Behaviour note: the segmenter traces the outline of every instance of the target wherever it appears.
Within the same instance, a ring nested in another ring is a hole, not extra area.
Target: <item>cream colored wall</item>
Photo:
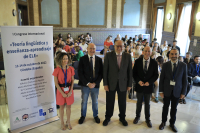
[[[77,1],[76,0],[72,0],[72,28],[76,28],[77,26],[77,18],[76,11],[77,13],[76,6],[77,2],[76,4]]]
[[[195,31],[194,36],[200,36],[200,21],[196,19],[195,27]],[[200,12],[200,1],[199,3],[197,13]],[[195,16],[196,18],[196,13]]]
[[[148,0],[143,0],[143,8],[142,21],[142,28],[145,29],[146,27],[147,19],[148,11],[147,13],[148,9]]]
[[[12,14],[12,10],[15,9],[16,11],[16,5],[15,0],[0,0],[0,26],[17,26],[17,16],[13,16]],[[1,28],[0,30],[1,32]]]
[[[164,27],[164,31],[171,32],[173,31],[173,27],[174,21],[175,17],[174,19],[175,13],[176,0],[167,0],[166,10],[165,17]],[[167,18],[167,14],[170,13],[172,14],[172,16],[171,20],[168,20]]]
[[[39,15],[38,4],[38,0],[33,0],[33,4],[34,16],[34,24],[35,26],[39,26]]]
[[[112,0],[108,0],[107,7],[107,28],[111,28],[112,20]]]
[[[63,23],[63,27],[67,27],[67,0],[62,0],[62,15],[63,21],[62,19]]]
[[[120,28],[120,24],[121,20],[120,21],[121,17],[121,7],[122,1],[121,0],[117,0],[117,6],[116,11],[117,9],[116,16],[116,28]]]

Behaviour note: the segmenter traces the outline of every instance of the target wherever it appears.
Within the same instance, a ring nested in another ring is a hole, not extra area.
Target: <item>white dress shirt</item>
[[[164,46],[164,43],[163,46],[162,44],[160,48],[163,50],[161,51],[163,51],[167,50],[168,46],[169,45]]]
[[[81,46],[82,50],[83,51],[87,51],[88,44],[87,46],[86,42],[83,46],[82,43],[80,43],[79,46]]]
[[[147,70],[148,70],[150,62],[150,56],[148,60],[145,60],[143,57],[143,70],[145,67],[145,61],[147,61]]]

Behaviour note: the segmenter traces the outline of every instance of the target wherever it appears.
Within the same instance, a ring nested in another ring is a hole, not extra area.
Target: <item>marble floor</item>
[[[71,117],[71,122],[73,129],[64,131],[60,130],[61,125],[59,120],[46,125],[44,125],[25,132],[28,133],[61,133],[65,132],[82,133],[132,133],[130,132],[137,133],[157,133],[159,132],[164,133],[168,133],[172,132],[168,125],[168,123],[164,130],[160,131],[158,127],[161,122],[161,116],[162,108],[163,104],[161,98],[159,103],[154,103],[156,102],[151,101],[151,119],[153,127],[149,129],[146,125],[143,110],[142,111],[141,119],[137,125],[133,124],[133,119],[135,118],[136,104],[137,100],[133,98],[134,99],[127,99],[126,119],[129,125],[125,128],[119,121],[118,114],[119,112],[118,107],[117,96],[116,99],[114,113],[113,118],[112,116],[111,121],[107,127],[101,126],[105,116],[106,100],[105,93],[102,83],[101,84],[99,96],[99,116],[101,120],[101,124],[96,124],[93,118],[92,107],[91,103],[88,103],[88,107],[86,119],[82,125],[77,124],[81,114],[80,109],[81,111],[81,90],[74,90],[75,96],[75,101],[71,109],[72,110]],[[200,88],[193,87],[191,92],[187,99],[187,104],[179,104],[178,106],[176,126],[180,133],[200,133]],[[0,88],[1,93],[0,118],[0,133],[6,133],[10,125],[9,123],[9,119],[8,106],[5,102],[4,92],[2,88]],[[59,110],[58,115],[59,117]],[[66,114],[65,119],[66,121]]]

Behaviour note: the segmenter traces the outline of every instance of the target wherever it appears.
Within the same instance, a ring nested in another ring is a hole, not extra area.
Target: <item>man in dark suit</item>
[[[136,115],[136,117],[133,122],[135,124],[137,124],[140,119],[141,112],[143,99],[144,97],[145,109],[145,117],[147,125],[147,126],[151,128],[152,126],[150,119],[150,101],[151,95],[153,92],[154,86],[153,86],[158,77],[158,65],[156,61],[150,58],[150,56],[152,52],[151,48],[148,46],[144,48],[144,57],[136,60],[135,63],[133,70],[133,78],[135,79],[136,85],[136,89],[137,95],[136,93],[137,98]]]
[[[177,132],[177,128],[175,127],[176,115],[177,110],[177,106],[179,102],[179,98],[182,99],[183,99],[186,93],[187,89],[187,66],[185,63],[178,61],[179,54],[178,50],[174,48],[170,52],[170,59],[172,60],[165,63],[164,63],[162,68],[159,85],[160,96],[163,98],[164,98],[163,101],[164,102],[162,114],[162,122],[159,127],[160,130],[163,130],[166,124],[167,118],[170,103],[171,101],[171,109],[170,114],[171,118],[169,122],[170,122],[170,126],[172,130],[172,131]]]
[[[177,40],[173,40],[173,44],[172,48],[174,48],[178,49],[180,55],[180,47],[177,46]]]
[[[126,96],[127,90],[130,90],[132,86],[132,66],[131,55],[127,53],[123,52],[122,54],[122,49],[124,44],[123,41],[119,40],[115,42],[115,46],[114,47],[115,49],[116,50],[109,53],[107,53],[104,60],[103,75],[104,88],[106,91],[106,112],[105,119],[103,123],[104,127],[108,125],[108,123],[113,115],[115,99],[115,94],[117,91],[118,96],[119,114],[120,120],[124,126],[127,126],[128,124],[126,120],[125,121],[126,105]]]
[[[81,92],[82,92],[81,114],[81,118],[79,120],[79,124],[82,124],[85,119],[86,115],[87,107],[87,103],[89,95],[90,92],[91,94],[92,102],[93,116],[96,122],[96,123],[100,123],[100,120],[98,116],[98,99],[100,83],[102,79],[103,75],[103,68],[102,59],[95,55],[96,48],[95,44],[91,43],[88,46],[87,51],[88,49],[88,55],[86,55],[80,58],[78,70],[79,79],[79,83],[78,84],[82,86]]]
[[[200,67],[200,56],[199,55],[195,55],[197,56],[194,56],[194,62],[190,63],[189,68],[188,75],[191,76],[194,83],[200,83],[200,71],[199,73]]]

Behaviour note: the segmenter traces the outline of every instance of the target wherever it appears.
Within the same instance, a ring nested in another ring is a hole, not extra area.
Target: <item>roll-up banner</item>
[[[53,46],[53,26],[6,26],[1,28],[1,32],[3,52],[4,64],[6,81],[8,101],[9,112],[10,122],[10,132],[20,132],[39,126],[58,119],[56,107],[54,78],[53,78],[52,73],[54,69]]]

